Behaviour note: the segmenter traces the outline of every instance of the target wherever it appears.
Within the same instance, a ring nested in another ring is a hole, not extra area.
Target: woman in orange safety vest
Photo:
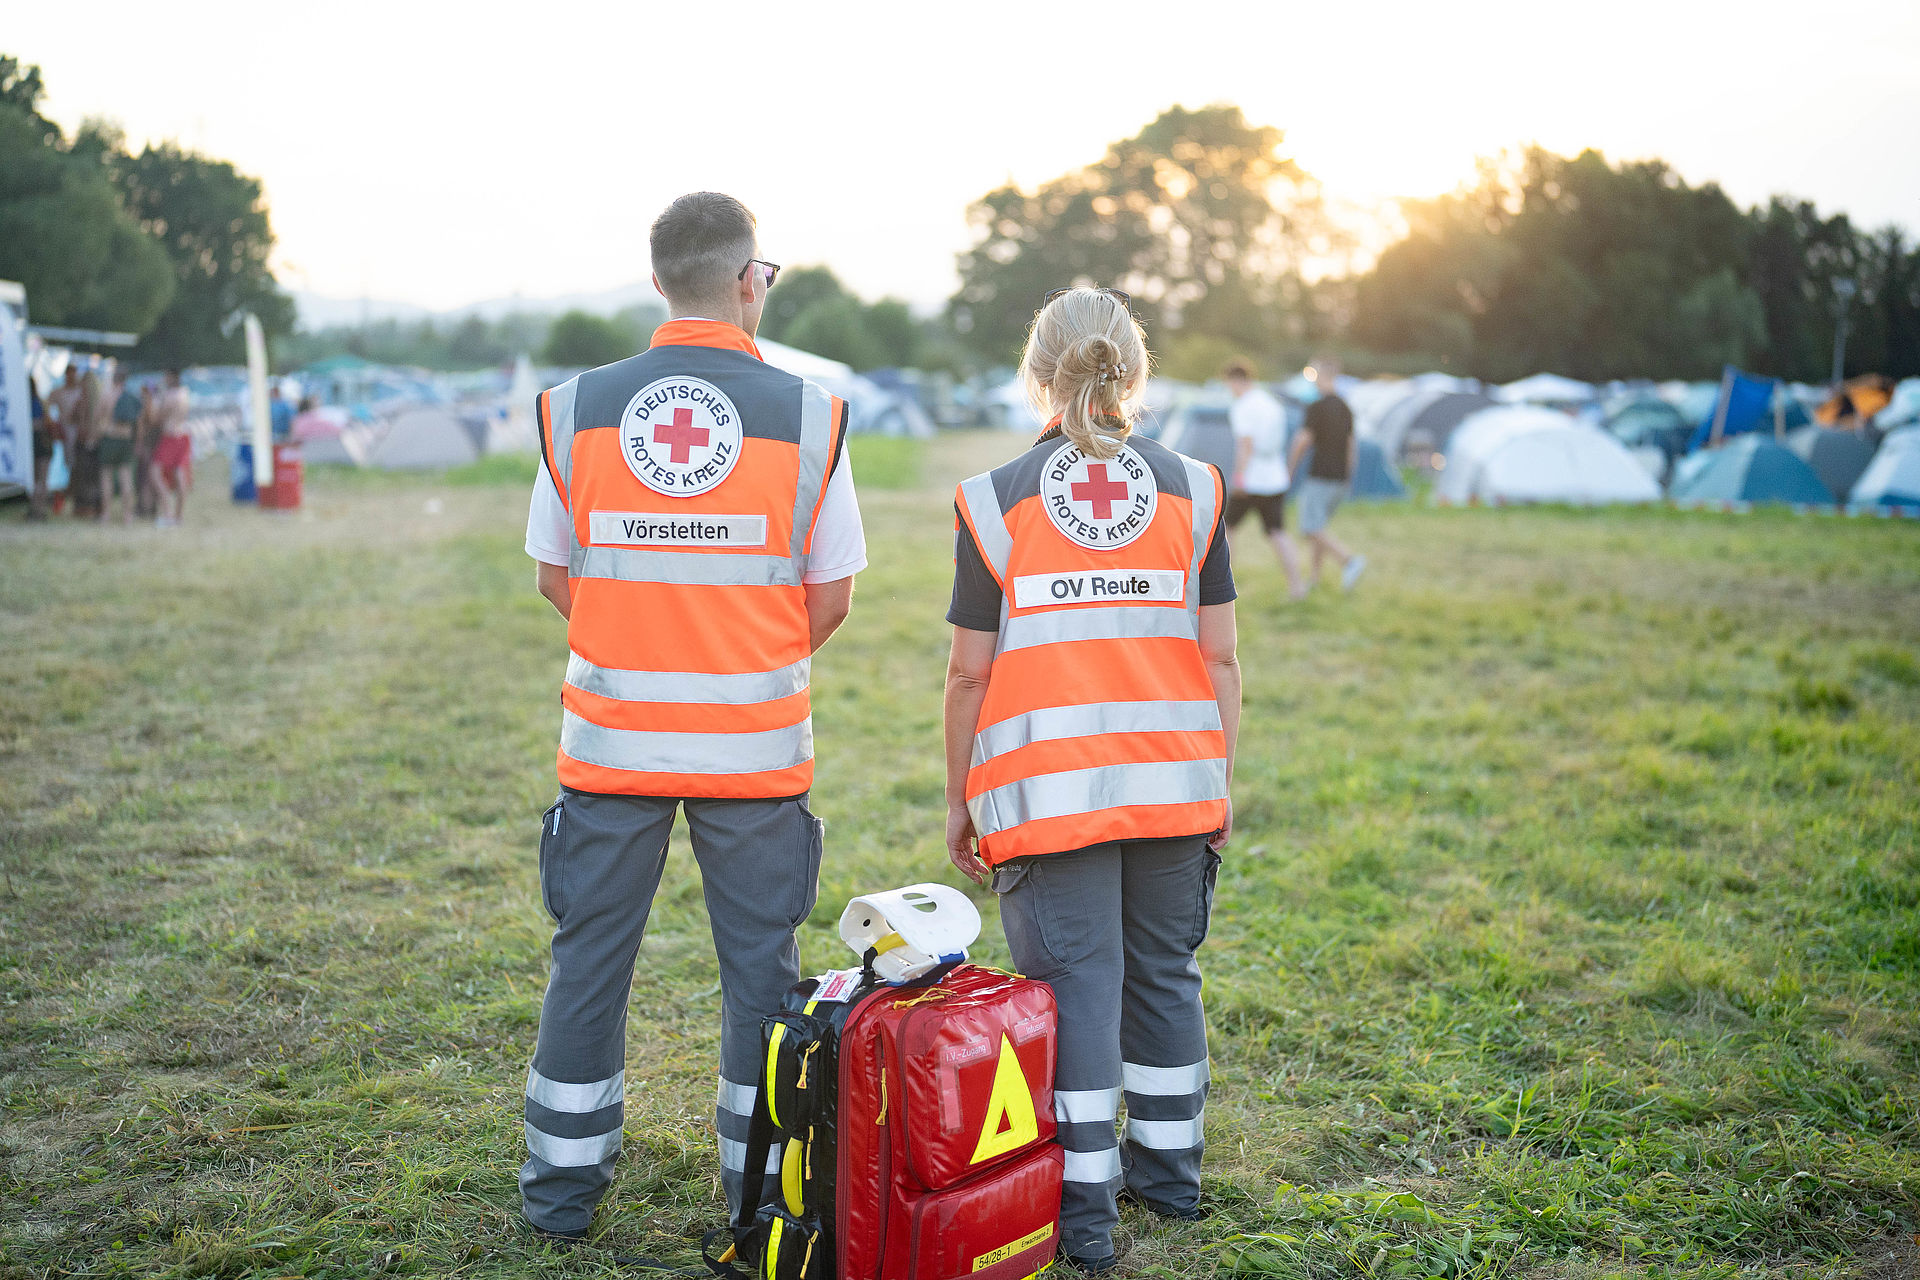
[[[1052,985],[1060,1008],[1056,1111],[1067,1156],[1061,1225],[1061,1256],[1090,1274],[1112,1269],[1116,1198],[1123,1190],[1160,1215],[1188,1221],[1201,1216],[1198,1179],[1209,1072],[1196,952],[1207,931],[1219,856],[1231,830],[1230,780],[1240,701],[1231,568],[1221,518],[1224,485],[1216,469],[1131,434],[1150,359],[1125,293],[1080,287],[1050,295],[1029,334],[1020,375],[1047,428],[1020,457],[960,485],[956,497],[956,580],[948,619],[955,627],[945,701],[949,857],[976,882],[992,881],[1015,964]],[[1123,1094],[1128,1108],[1124,1135],[1114,1128]]]

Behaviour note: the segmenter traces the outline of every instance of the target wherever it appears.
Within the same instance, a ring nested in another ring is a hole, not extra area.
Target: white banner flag
[[[31,411],[26,368],[25,333],[10,309],[0,304],[0,484],[16,484],[29,489],[32,481]]]
[[[244,320],[248,367],[249,401],[252,420],[253,469],[256,486],[263,488],[272,484],[274,479],[271,432],[271,409],[269,396],[267,356],[263,329],[257,317],[249,312]]]

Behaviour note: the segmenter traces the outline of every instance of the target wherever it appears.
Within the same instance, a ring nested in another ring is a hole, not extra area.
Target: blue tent
[[[1723,439],[1760,430],[1773,430],[1776,425],[1774,402],[1776,394],[1783,397],[1778,425],[1790,430],[1812,422],[1804,406],[1786,392],[1776,380],[1756,377],[1729,365],[1724,368],[1716,398],[1688,441],[1688,452],[1699,449],[1713,440],[1716,418],[1721,421],[1719,436]]]
[[[1394,500],[1407,498],[1408,493],[1397,471],[1389,464],[1384,449],[1372,440],[1362,439],[1358,441],[1356,469],[1352,481],[1351,497],[1355,500]],[[1302,456],[1296,474],[1301,477],[1309,476],[1314,450],[1310,445]]]
[[[1671,496],[1677,503],[1777,503],[1831,506],[1836,500],[1809,465],[1789,449],[1767,436],[1750,433],[1706,455],[1704,461],[1677,482]]]

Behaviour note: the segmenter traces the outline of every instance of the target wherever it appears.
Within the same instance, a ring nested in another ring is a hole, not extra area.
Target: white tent
[[[853,371],[847,364],[766,339],[755,340],[766,363],[816,383],[849,404],[849,432],[925,438],[934,434],[934,426],[924,411],[909,397],[893,394]]]
[[[1856,510],[1878,507],[1920,507],[1920,426],[1893,432],[1886,437],[1870,464],[1855,484],[1849,496],[1849,505]]]
[[[1434,493],[1437,502],[1466,504],[1471,502],[1508,503],[1547,502],[1586,505],[1659,501],[1660,487],[1614,437],[1598,429],[1582,425],[1560,411],[1516,406],[1481,410],[1467,418],[1453,434]]]
[[[1495,388],[1492,393],[1494,399],[1510,404],[1579,405],[1597,399],[1598,391],[1592,384],[1550,373],[1541,373]]]

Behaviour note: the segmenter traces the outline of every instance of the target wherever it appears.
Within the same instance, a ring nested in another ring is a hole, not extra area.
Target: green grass
[[[1273,558],[1251,538],[1238,544],[1247,713],[1236,785],[1237,823],[1204,962],[1215,1069],[1206,1173],[1212,1220],[1163,1231],[1129,1210],[1133,1273],[1153,1276],[1910,1277],[1920,1207],[1920,533],[1900,523],[1773,515],[1351,507],[1337,527],[1374,560],[1360,592],[1288,605]],[[611,1275],[607,1255],[536,1248],[517,1228],[518,1102],[546,971],[534,831],[550,793],[563,637],[520,550],[529,463],[370,485],[320,471],[295,518],[228,509],[209,476],[182,532],[0,524],[0,1276]],[[939,726],[954,477],[1020,440],[983,436],[918,444],[854,442],[872,556],[850,621],[816,664],[817,809],[830,824],[820,907],[801,938],[806,966],[838,964],[837,905],[863,889],[944,875]],[[628,1144],[597,1241],[692,1260],[693,1239],[721,1215],[709,1123],[719,995],[695,871],[678,836],[636,978],[629,1047]],[[983,956],[1006,960],[990,900]]]

